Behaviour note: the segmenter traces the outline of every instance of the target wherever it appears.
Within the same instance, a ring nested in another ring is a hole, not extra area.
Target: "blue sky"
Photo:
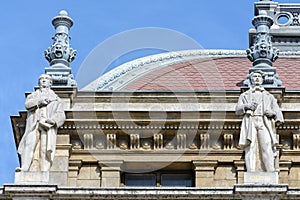
[[[1,155],[0,170],[0,186],[6,183],[13,183],[14,169],[19,165],[10,120],[10,115],[18,115],[19,110],[24,110],[25,92],[31,92],[36,85],[39,75],[44,72],[44,68],[49,66],[44,56],[44,52],[52,43],[52,37],[55,32],[51,22],[52,18],[58,14],[64,8],[75,23],[70,32],[71,39],[71,46],[78,51],[77,57],[71,64],[75,79],[83,61],[96,46],[111,37],[122,32],[138,28],[151,27],[167,28],[184,34],[198,42],[204,49],[236,49],[243,50],[248,48],[248,29],[252,27],[251,22],[253,15],[253,4],[257,0],[217,0],[213,1],[195,0],[78,0],[74,1],[68,0],[49,0],[45,1],[35,0],[20,1],[16,0],[1,1],[0,10],[1,25],[0,30],[0,63],[1,69],[0,78],[1,82],[0,91],[0,151]],[[139,56],[137,54],[128,55],[113,62],[115,66]],[[280,0],[279,3],[299,3],[299,0]],[[145,51],[141,54],[150,54],[154,51]]]

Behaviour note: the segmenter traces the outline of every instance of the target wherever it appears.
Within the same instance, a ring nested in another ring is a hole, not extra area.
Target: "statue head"
[[[264,72],[260,70],[256,70],[256,71],[251,72],[249,76],[250,82],[252,86],[258,86],[262,85],[262,84],[264,80],[264,76],[265,76]]]
[[[42,76],[41,74],[38,80],[38,83],[40,88],[50,88],[52,85],[52,77],[50,75],[46,74],[42,74]]]

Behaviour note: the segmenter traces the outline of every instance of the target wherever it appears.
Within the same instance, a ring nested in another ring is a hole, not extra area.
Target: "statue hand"
[[[46,119],[46,121],[45,122],[51,125],[55,125],[55,121],[51,119]]]
[[[274,112],[267,110],[266,109],[265,114],[268,118],[274,118],[276,114]]]
[[[48,105],[48,102],[44,99],[40,99],[38,102],[38,107],[42,107]]]
[[[245,106],[245,110],[250,110],[255,111],[258,105],[256,102],[252,102],[251,104],[246,104]]]

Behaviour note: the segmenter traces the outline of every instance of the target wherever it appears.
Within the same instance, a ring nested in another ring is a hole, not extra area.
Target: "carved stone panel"
[[[209,149],[210,147],[210,138],[209,134],[205,133],[200,133],[200,149]]]
[[[187,147],[186,142],[186,134],[177,134],[177,149],[186,149],[186,145]]]
[[[116,141],[116,134],[109,134],[105,135],[107,136],[107,149],[115,149],[116,147],[117,142]]]
[[[300,148],[300,133],[294,133],[293,136],[293,149],[295,150],[299,150]]]
[[[87,134],[84,134],[84,149],[92,149],[93,147],[93,134],[89,134],[91,133]]]
[[[155,133],[153,137],[154,143],[154,150],[158,149],[162,149],[163,147],[163,134],[161,133]]]
[[[140,138],[139,134],[130,134],[130,149],[139,149],[140,147]]]
[[[229,133],[224,133],[223,137],[224,143],[224,149],[227,150],[233,149],[234,145],[234,139],[233,134]]]

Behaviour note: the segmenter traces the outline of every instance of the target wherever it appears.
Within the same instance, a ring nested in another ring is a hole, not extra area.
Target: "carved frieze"
[[[130,149],[135,150],[140,148],[140,135],[138,134],[130,134]]]
[[[205,133],[200,133],[200,149],[209,149],[210,147],[210,138],[209,134]]]
[[[163,147],[163,139],[164,141],[163,134],[161,133],[155,133],[153,137],[154,143],[154,147],[155,151],[157,149],[162,149]]]
[[[223,136],[224,143],[223,146],[224,144],[224,149],[229,150],[233,149],[234,145],[234,138],[232,133],[224,133]]]
[[[93,134],[89,133],[88,134],[84,134],[84,149],[93,149]]]
[[[186,134],[177,134],[177,149],[186,149],[187,145],[186,142],[187,144],[186,138]]]
[[[108,134],[106,135],[107,139],[107,149],[115,149],[116,147],[117,142],[116,139],[116,134],[114,133],[112,134]]]

